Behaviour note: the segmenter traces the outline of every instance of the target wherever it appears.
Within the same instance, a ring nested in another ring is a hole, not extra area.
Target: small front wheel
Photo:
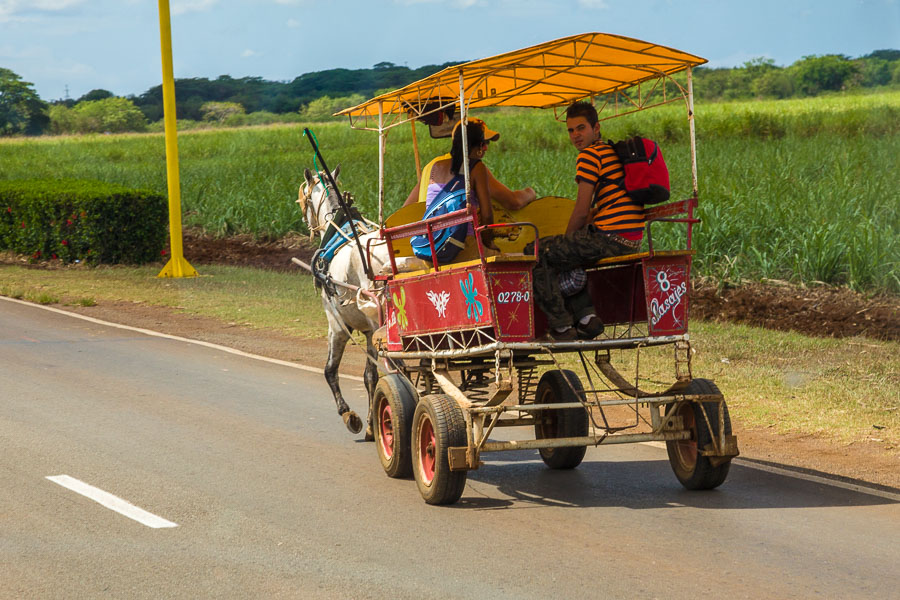
[[[429,505],[454,504],[461,496],[466,483],[467,475],[466,471],[450,471],[448,452],[449,448],[467,445],[465,420],[459,405],[449,395],[437,394],[423,397],[416,408],[412,428],[412,464],[414,477],[421,495]]]
[[[535,414],[535,429],[536,439],[543,439],[587,436],[589,429],[588,415],[584,408],[568,408],[564,409],[547,409]],[[536,390],[535,403],[540,404],[567,403],[583,402],[584,391],[580,381],[575,373],[569,370],[553,370],[545,373],[541,378]],[[572,469],[581,464],[586,452],[586,446],[543,448],[539,452],[546,465],[552,469]]]
[[[389,477],[398,478],[408,477],[412,470],[410,441],[413,415],[416,407],[416,392],[404,377],[393,372],[380,378],[374,393],[374,434],[375,444],[381,464]]]
[[[720,404],[714,401],[706,402],[694,402],[686,401],[676,405],[674,414],[681,417],[684,426],[691,434],[690,439],[667,441],[666,445],[670,463],[675,474],[684,487],[690,490],[701,490],[712,489],[722,484],[725,480],[729,471],[731,458],[715,466],[709,457],[702,455],[700,451],[713,441],[713,435],[707,422],[717,429],[719,421],[718,413]],[[706,379],[694,379],[683,392],[686,395],[698,394],[711,395],[721,395],[720,389],[711,381]],[[732,430],[727,406],[724,400],[721,405],[723,411],[724,431],[725,435],[730,435]]]

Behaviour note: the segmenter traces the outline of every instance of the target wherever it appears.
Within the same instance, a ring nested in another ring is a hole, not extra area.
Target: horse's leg
[[[377,354],[373,342],[373,335],[374,331],[365,332],[367,346],[367,357],[366,366],[364,374],[364,380],[368,395],[369,403],[365,441],[374,441],[373,426],[373,406],[375,389],[379,378],[377,366]]]
[[[350,409],[343,397],[339,385],[338,368],[342,358],[346,345],[351,337],[334,321],[334,317],[330,313],[326,312],[328,316],[329,330],[329,350],[324,372],[326,380],[333,394],[337,409],[347,428],[353,433],[359,433],[362,429],[362,422],[358,415]]]

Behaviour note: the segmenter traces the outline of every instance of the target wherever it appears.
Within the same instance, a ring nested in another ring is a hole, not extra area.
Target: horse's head
[[[324,230],[327,226],[327,219],[336,212],[339,207],[339,201],[334,191],[323,185],[323,176],[307,168],[304,170],[305,181],[300,187],[297,201],[305,218],[310,230],[310,238],[313,239],[316,233]],[[337,181],[340,171],[339,164],[332,173],[332,178]]]

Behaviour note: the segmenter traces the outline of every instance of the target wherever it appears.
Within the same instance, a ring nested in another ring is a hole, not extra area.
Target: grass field
[[[696,235],[696,272],[722,279],[765,278],[845,284],[860,290],[900,292],[900,193],[896,184],[900,164],[900,92],[781,101],[699,104],[696,111],[702,225]],[[190,132],[178,136],[184,223],[220,235],[246,232],[261,238],[275,238],[306,229],[294,202],[304,167],[313,167],[311,150],[298,125]],[[11,140],[0,141],[0,178],[89,178],[166,192],[164,139],[158,134]],[[503,138],[491,147],[486,162],[498,177],[512,187],[533,186],[540,195],[573,196],[573,153],[562,124],[554,120],[552,111],[508,110],[482,114]],[[342,122],[312,125],[330,167],[342,164],[342,188],[354,193],[363,212],[373,219],[377,213],[377,135],[351,129]],[[689,149],[683,107],[672,105],[603,122],[604,136],[615,140],[636,132],[661,142],[672,177],[674,198],[690,195]],[[416,181],[409,127],[399,127],[388,135],[385,171],[387,212],[399,206]],[[447,140],[433,140],[419,127],[420,150],[425,160],[446,150]]]

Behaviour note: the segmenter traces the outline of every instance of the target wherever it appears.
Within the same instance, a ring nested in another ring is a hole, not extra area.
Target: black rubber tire
[[[375,444],[379,459],[387,475],[392,478],[410,477],[412,471],[411,450],[411,437],[412,421],[418,396],[415,390],[403,376],[392,372],[380,378],[376,387],[373,400],[373,430]]]
[[[535,435],[537,439],[588,436],[589,420],[586,410],[582,408],[568,408],[570,409],[548,410],[536,413]],[[568,370],[553,370],[545,373],[539,381],[535,395],[535,404],[542,404],[580,402],[583,398],[583,387],[575,372]],[[546,465],[552,469],[573,469],[580,465],[586,453],[586,446],[577,447],[545,448],[539,450],[541,456]],[[566,379],[573,385],[571,389]]]
[[[412,432],[412,466],[413,474],[422,497],[429,505],[442,505],[455,503],[461,496],[466,483],[467,471],[450,471],[448,452],[449,447],[467,446],[465,421],[461,408],[450,396],[442,394],[424,396],[417,405],[413,419]]]
[[[691,438],[687,440],[673,441],[666,441],[667,450],[671,466],[676,476],[683,486],[690,490],[706,490],[716,488],[724,482],[730,469],[731,458],[715,467],[710,461],[710,457],[699,455],[698,450],[712,442],[712,436],[703,414],[704,408],[712,427],[718,427],[718,402],[710,402],[701,403],[695,402],[684,402],[676,405],[676,413],[681,415],[692,432]],[[709,379],[694,379],[682,393],[687,394],[721,394],[720,389]],[[732,431],[727,404],[723,402],[725,434],[730,435]]]

